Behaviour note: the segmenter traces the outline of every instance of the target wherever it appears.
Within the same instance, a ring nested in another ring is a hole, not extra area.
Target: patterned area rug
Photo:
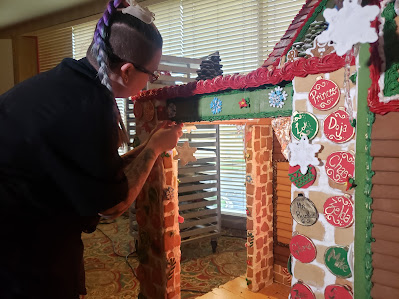
[[[91,234],[82,234],[85,250],[86,285],[88,294],[81,299],[126,299],[137,298],[139,291],[139,283],[126,262],[126,256],[134,250],[134,242],[129,233],[129,224],[128,217],[123,216],[108,224],[99,224],[97,230]],[[217,253],[213,254],[209,240],[199,241],[182,245],[181,277],[182,299],[195,298],[245,273],[246,269],[246,256],[245,239],[234,237],[223,236],[218,239]],[[135,269],[138,265],[138,261],[134,253],[128,257],[129,264]]]

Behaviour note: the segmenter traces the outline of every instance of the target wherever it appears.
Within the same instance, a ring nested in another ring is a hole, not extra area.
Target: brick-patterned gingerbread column
[[[273,171],[272,168],[272,129],[270,125],[255,125],[246,127],[247,173],[246,182],[247,190],[247,233],[248,237],[247,248],[247,278],[248,288],[255,292],[261,289],[273,281],[273,229],[272,224],[273,214],[272,193],[273,195],[272,180]]]
[[[181,241],[178,218],[179,213],[178,202],[178,186],[177,179],[178,171],[177,160],[173,160],[173,156],[177,155],[174,149],[171,155],[164,156],[165,190],[165,195],[163,203],[164,205],[164,226],[165,230],[164,241],[164,247],[167,258],[167,270],[166,274],[167,280],[167,294],[166,298],[171,299],[180,299],[180,264],[181,254],[180,247]]]
[[[137,250],[140,264],[136,271],[140,284],[140,299],[163,299],[167,298],[180,299],[180,239],[178,217],[177,170],[177,162],[173,160],[173,153],[165,154],[158,158],[141,192],[136,200],[136,217],[139,228],[138,246]],[[139,103],[143,112],[141,117],[136,117],[137,135],[141,142],[147,140],[150,132],[158,123],[158,113],[164,109],[159,102],[155,105],[151,102],[147,101]],[[152,110],[153,118],[149,115]]]

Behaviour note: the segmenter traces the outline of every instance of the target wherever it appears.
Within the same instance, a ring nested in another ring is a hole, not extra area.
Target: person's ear
[[[134,68],[133,64],[129,63],[125,63],[120,67],[121,73],[121,77],[124,83],[127,84],[129,81],[132,73],[135,68]]]

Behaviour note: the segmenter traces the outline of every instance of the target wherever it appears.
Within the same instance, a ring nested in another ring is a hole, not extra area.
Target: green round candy
[[[291,126],[291,132],[294,137],[298,140],[300,140],[302,135],[307,135],[308,139],[310,140],[314,138],[317,134],[318,130],[318,121],[316,117],[312,114],[307,112],[299,112],[295,111],[293,115],[293,118]]]

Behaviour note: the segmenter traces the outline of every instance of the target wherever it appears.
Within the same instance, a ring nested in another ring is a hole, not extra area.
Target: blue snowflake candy
[[[221,112],[222,108],[222,102],[219,98],[215,97],[212,101],[210,105],[210,108],[213,114],[219,114]]]
[[[282,108],[285,103],[285,101],[287,98],[287,93],[279,86],[277,87],[269,93],[269,103],[271,107],[275,107]]]

